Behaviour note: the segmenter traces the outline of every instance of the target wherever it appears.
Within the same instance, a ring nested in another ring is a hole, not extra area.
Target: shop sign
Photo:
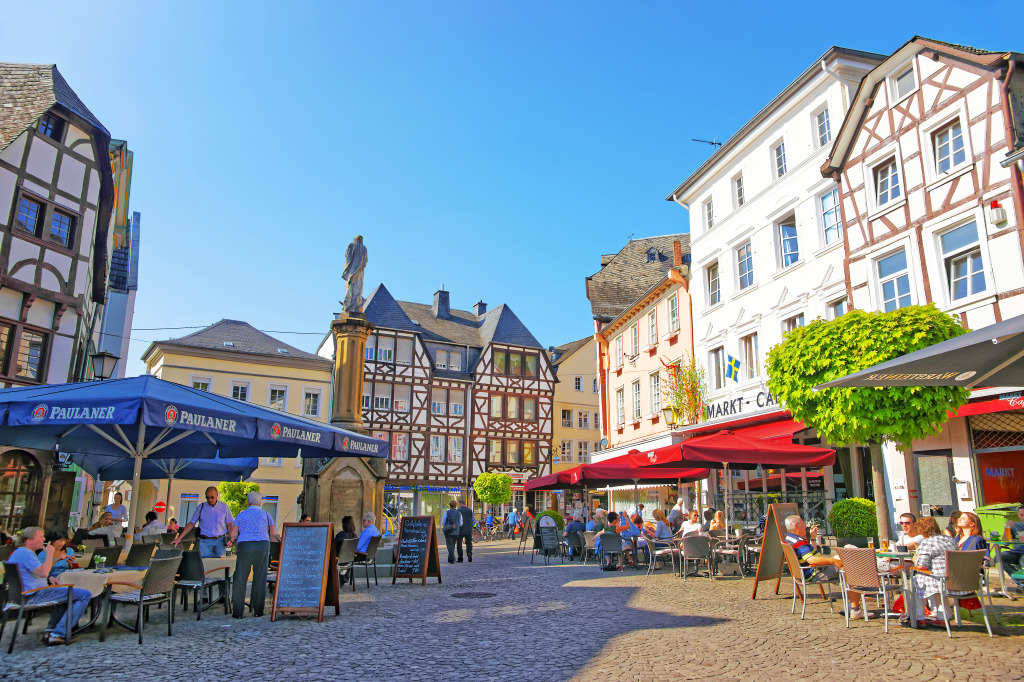
[[[766,388],[753,394],[742,395],[736,398],[717,401],[705,406],[705,421],[712,421],[731,416],[737,416],[775,407],[779,404],[776,399]]]
[[[385,492],[398,491],[410,491],[431,492],[454,493],[462,493],[462,487],[439,486],[423,485],[410,485],[398,486],[385,484]]]

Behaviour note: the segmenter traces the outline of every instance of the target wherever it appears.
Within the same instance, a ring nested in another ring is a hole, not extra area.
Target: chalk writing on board
[[[402,526],[401,541],[398,548],[397,575],[419,575],[423,574],[430,542],[431,519],[427,517],[404,517]]]
[[[277,597],[277,609],[298,608],[315,608],[319,607],[324,577],[325,555],[329,529],[323,526],[292,526],[287,529],[281,550],[278,574]]]

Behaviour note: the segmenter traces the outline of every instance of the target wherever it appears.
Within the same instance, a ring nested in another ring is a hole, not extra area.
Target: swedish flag
[[[730,355],[727,355],[726,373],[726,377],[737,382],[739,381],[739,373],[741,362],[737,359]]]

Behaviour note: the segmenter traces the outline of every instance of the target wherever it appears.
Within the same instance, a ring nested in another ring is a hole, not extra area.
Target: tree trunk
[[[884,464],[881,443],[871,442],[869,447],[872,470],[874,500],[876,504],[876,516],[878,527],[878,534],[879,540],[889,540],[889,530],[891,525],[889,513],[888,500],[884,477]]]

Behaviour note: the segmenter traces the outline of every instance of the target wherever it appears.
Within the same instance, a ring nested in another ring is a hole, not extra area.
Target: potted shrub
[[[877,540],[878,529],[875,505],[874,501],[861,498],[848,498],[834,504],[828,516],[829,523],[833,532],[837,537],[838,545],[854,544],[858,547],[867,547],[869,538]]]
[[[534,539],[534,549],[541,549],[541,541],[540,536],[537,530],[540,526],[540,519],[545,516],[552,517],[555,521],[557,527],[560,535],[564,530],[565,522],[562,516],[556,511],[545,511],[538,514],[535,518],[534,525],[535,523],[534,530],[535,534]]]

